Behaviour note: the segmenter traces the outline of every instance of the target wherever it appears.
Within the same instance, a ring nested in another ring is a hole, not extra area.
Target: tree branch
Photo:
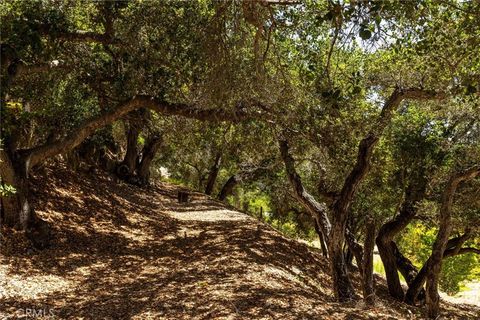
[[[121,43],[119,39],[114,38],[113,34],[113,30],[109,30],[109,32],[104,33],[100,33],[88,31],[80,30],[72,31],[62,30],[60,31],[56,30],[52,30],[53,26],[49,24],[41,24],[38,26],[38,30],[41,35],[48,36],[52,37],[53,39],[57,39],[74,42],[94,42],[104,44],[119,44]]]
[[[356,162],[346,179],[344,183],[338,200],[335,202],[336,212],[347,212],[348,208],[359,185],[359,184],[370,169],[370,161],[373,154],[373,150],[379,139],[386,127],[390,122],[394,112],[403,100],[407,99],[420,100],[444,99],[447,95],[435,91],[413,88],[404,89],[396,88],[384,104],[378,120],[366,137],[360,142]],[[344,219],[343,215],[338,216],[334,215],[334,219]]]
[[[441,203],[440,214],[441,220],[445,219],[445,223],[449,219],[455,193],[458,186],[461,182],[475,178],[476,176],[480,174],[480,165],[475,165],[459,173],[452,175],[447,184],[447,186],[442,194]]]
[[[46,63],[41,63],[30,65],[25,64],[22,60],[15,66],[15,72],[14,77],[44,72],[55,69],[65,69],[66,67],[65,65],[56,60]]]
[[[326,241],[328,242],[331,226],[327,213],[327,208],[325,204],[317,202],[312,195],[307,192],[304,187],[300,177],[296,171],[295,166],[295,162],[289,151],[289,146],[287,141],[282,138],[279,142],[281,156],[285,164],[286,172],[290,182],[294,190],[294,196],[304,207],[318,223],[324,236]]]
[[[88,120],[81,126],[62,139],[29,149],[19,151],[20,156],[24,159],[26,173],[31,168],[46,159],[74,148],[80,144],[84,139],[93,133],[98,129],[113,122],[131,111],[141,108],[145,108],[153,110],[161,114],[170,115],[175,115],[202,120],[213,121],[240,121],[261,115],[256,112],[248,112],[244,109],[240,110],[206,109],[195,106],[179,103],[175,104],[160,100],[150,96],[140,95],[132,98],[121,103],[115,108],[99,115]]]
[[[466,247],[464,248],[460,248],[456,253],[454,249],[450,249],[445,251],[443,256],[444,258],[462,254],[471,253],[480,254],[480,249],[478,248],[470,247]]]

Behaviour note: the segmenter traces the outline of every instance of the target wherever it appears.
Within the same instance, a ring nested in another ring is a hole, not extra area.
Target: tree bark
[[[425,300],[426,296],[425,290],[423,289],[423,285],[425,284],[427,272],[427,263],[424,263],[424,264],[418,273],[415,268],[416,277],[409,282],[408,283],[408,288],[407,292],[405,296],[405,302],[409,304],[414,305],[416,301],[420,301]],[[452,256],[459,253],[464,242],[470,237],[470,232],[468,231],[461,236],[448,240],[444,254],[443,258],[450,256]],[[459,252],[455,253],[456,249]]]
[[[0,173],[1,183],[14,187],[15,191],[14,193],[1,198],[2,206],[2,218],[3,222],[6,226],[25,231],[33,215],[32,209],[29,202],[29,192],[27,174],[25,170],[26,166],[21,159],[16,160],[15,165],[8,153],[4,150],[0,150]]]
[[[402,96],[399,90],[395,90],[385,104],[382,110],[379,121],[369,134],[360,142],[356,163],[345,180],[341,191],[338,198],[333,205],[332,224],[329,231],[323,233],[328,236],[327,240],[334,286],[334,291],[339,301],[347,301],[354,299],[354,291],[348,275],[343,253],[343,246],[345,242],[346,223],[349,209],[359,185],[365,176],[369,169],[374,147],[378,141],[381,134],[391,118],[394,109],[398,106],[402,99]],[[325,209],[318,211],[318,203],[304,189],[300,179],[294,168],[294,161],[288,152],[288,145],[286,141],[280,141],[280,149],[286,166],[290,181],[296,191],[296,198],[313,214],[315,218],[322,218],[330,225]],[[326,224],[324,221],[321,226]]]
[[[449,179],[447,186],[442,195],[440,211],[440,221],[439,230],[435,242],[434,242],[431,255],[427,262],[426,289],[426,293],[427,313],[430,318],[435,319],[439,316],[439,299],[438,288],[439,276],[441,269],[444,252],[446,248],[449,236],[452,228],[451,219],[451,211],[453,203],[453,199],[457,188],[461,182],[475,177],[480,174],[480,165],[471,168],[459,174],[456,174]]]
[[[290,154],[287,140],[279,140],[280,152],[286,168],[287,174],[291,184],[294,189],[294,196],[312,216],[316,221],[327,242],[329,255],[331,272],[334,292],[337,300],[342,302],[350,300],[354,298],[354,291],[348,275],[343,252],[343,239],[344,235],[340,235],[339,228],[341,232],[341,226],[336,226],[337,230],[334,232],[327,214],[327,206],[323,203],[318,203],[304,188],[300,177],[296,171],[293,158]]]
[[[307,192],[303,186],[301,178],[296,171],[295,166],[295,162],[289,151],[289,146],[287,140],[280,140],[279,143],[281,156],[284,162],[288,178],[294,190],[293,195],[306,210],[315,220],[324,236],[327,243],[331,228],[330,221],[327,214],[328,210],[326,204],[317,202],[314,197]]]
[[[39,249],[44,249],[50,245],[51,234],[49,224],[45,221],[37,217],[34,210],[30,205],[29,199],[28,172],[24,170],[27,166],[22,159],[16,159],[15,166],[6,152],[0,149],[0,182],[15,187],[15,193],[0,198],[0,205],[2,209],[2,214],[0,220],[0,225],[3,224],[8,227],[24,231],[27,237],[31,242],[34,248]]]
[[[404,90],[397,88],[386,101],[378,119],[368,134],[362,140],[359,145],[356,162],[343,184],[343,186],[338,198],[333,204],[332,227],[330,235],[329,252],[332,258],[332,263],[335,267],[334,281],[338,281],[344,288],[342,294],[346,295],[343,300],[348,300],[353,298],[353,288],[349,281],[345,269],[340,267],[345,262],[340,260],[342,255],[343,245],[345,241],[346,225],[349,210],[355,194],[360,184],[370,169],[370,161],[373,154],[373,150],[383,132],[390,121],[394,112],[405,97],[406,98],[423,99],[425,92],[410,89]]]
[[[205,194],[210,195],[212,194],[218,174],[220,170],[221,153],[219,152],[215,155],[214,163],[210,169],[205,189]]]
[[[342,226],[336,225],[337,230],[334,232],[327,214],[327,206],[323,203],[318,203],[304,188],[300,177],[296,171],[293,158],[289,153],[288,141],[284,140],[279,140],[280,150],[286,169],[289,180],[295,191],[294,196],[299,201],[318,223],[319,227],[326,239],[329,255],[331,272],[335,296],[340,301],[347,301],[353,299],[354,295],[353,288],[348,275],[343,252],[343,236],[339,232]]]
[[[419,273],[417,269],[410,260],[401,253],[394,241],[390,242],[392,250],[395,257],[397,267],[400,272],[405,279],[409,288],[407,291],[411,289],[410,288],[415,285],[415,280]],[[418,302],[421,304],[425,304],[425,290],[421,287],[419,287],[415,297],[412,301],[408,301],[408,294],[406,294],[404,298],[406,303],[413,305]]]
[[[233,191],[236,185],[239,183],[240,179],[239,174],[237,174],[230,177],[223,186],[218,196],[219,201],[224,201],[228,196],[233,194]]]
[[[366,224],[365,229],[365,239],[363,252],[362,283],[364,301],[367,306],[373,306],[375,303],[375,295],[373,281],[373,253],[375,244],[376,228],[375,222],[373,220],[369,220]]]
[[[420,169],[414,178],[407,187],[405,194],[405,199],[401,207],[398,215],[393,219],[384,224],[380,229],[376,241],[377,247],[385,269],[387,284],[390,295],[400,301],[404,300],[404,292],[399,279],[398,272],[397,259],[395,253],[396,246],[393,242],[393,238],[399,233],[412,221],[416,214],[416,206],[419,201],[423,199],[426,191],[427,181]]]
[[[355,258],[357,265],[360,274],[363,274],[363,261],[364,249],[360,243],[356,240],[354,235],[348,228],[346,231],[346,238],[349,249]]]
[[[353,168],[347,177],[344,183],[338,199],[334,202],[332,212],[332,226],[329,238],[329,252],[331,259],[333,277],[334,283],[334,288],[337,293],[340,301],[352,300],[354,297],[354,290],[348,275],[343,253],[343,246],[345,242],[346,224],[350,207],[355,193],[360,183],[363,179],[368,171],[370,166],[370,161],[374,147],[378,140],[378,135],[371,133],[362,140],[360,144],[356,162]],[[381,110],[383,114],[387,110]]]
[[[343,184],[340,194],[333,204],[332,221],[328,220],[326,205],[318,203],[304,188],[300,178],[295,169],[293,157],[289,153],[288,142],[284,139],[279,139],[280,150],[290,182],[295,191],[295,197],[317,221],[327,239],[335,294],[338,301],[346,301],[354,298],[353,287],[349,279],[344,259],[343,248],[345,241],[346,222],[348,217],[348,211],[360,183],[368,172],[373,149],[392,117],[393,113],[404,99],[424,100],[445,98],[445,94],[416,88],[404,89],[396,88],[385,102],[378,119],[364,139],[360,143],[356,162]],[[403,291],[398,281],[400,292],[398,296],[403,297]]]
[[[141,130],[140,126],[136,124],[131,121],[128,128],[127,137],[127,144],[126,153],[123,160],[120,165],[118,169],[118,173],[121,178],[127,178],[134,175],[136,168],[138,156],[138,139]]]
[[[317,234],[319,238],[320,246],[322,251],[322,255],[327,258],[328,258],[328,251],[327,246],[325,241],[325,237],[322,232],[318,225],[317,221],[314,218],[314,227]]]
[[[141,160],[138,165],[137,170],[137,174],[141,184],[144,185],[148,185],[150,181],[150,167],[153,160],[163,142],[163,137],[154,135],[155,136],[151,137],[144,147],[141,156]]]

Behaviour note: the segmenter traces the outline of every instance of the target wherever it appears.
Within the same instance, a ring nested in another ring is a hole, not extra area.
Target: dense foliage
[[[29,231],[46,229],[29,204],[29,170],[59,155],[72,167],[103,168],[127,182],[144,188],[157,178],[169,179],[223,200],[266,221],[287,234],[312,240],[317,233],[325,256],[331,260],[335,294],[341,302],[355,297],[347,271],[354,256],[364,279],[365,297],[372,297],[371,269],[375,240],[385,267],[390,294],[401,301],[427,303],[429,316],[438,316],[438,287],[450,293],[458,292],[461,281],[477,276],[480,211],[480,54],[480,7],[473,1],[291,1],[285,0],[227,1],[17,1],[1,2],[1,133],[0,168],[3,224]],[[403,275],[410,289],[406,293],[399,284],[398,271]],[[36,244],[47,246],[47,235]]]

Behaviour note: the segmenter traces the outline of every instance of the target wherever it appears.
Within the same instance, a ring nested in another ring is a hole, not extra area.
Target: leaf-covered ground
[[[37,213],[53,225],[55,237],[52,248],[39,252],[30,249],[22,234],[2,229],[2,239],[0,269],[0,319],[29,318],[33,315],[61,319],[375,319],[421,319],[421,309],[405,306],[387,298],[383,279],[377,277],[379,304],[375,309],[365,309],[360,301],[346,305],[333,302],[326,262],[317,251],[297,241],[286,238],[269,226],[196,192],[191,203],[179,205],[175,199],[179,187],[162,184],[143,190],[115,181],[106,175],[75,174],[58,163],[37,171],[34,184]],[[445,319],[475,319],[480,317],[480,307],[443,302]],[[358,275],[353,276],[358,286]]]

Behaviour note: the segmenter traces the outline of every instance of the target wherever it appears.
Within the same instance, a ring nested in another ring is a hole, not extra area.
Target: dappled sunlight
[[[254,318],[277,319],[334,319],[345,317],[355,319],[383,318],[390,316],[401,319],[407,314],[417,314],[419,310],[387,299],[385,303],[394,304],[394,310],[390,304],[369,311],[358,304],[338,304],[334,302],[328,265],[318,250],[282,235],[269,226],[203,195],[192,193],[192,201],[184,205],[176,201],[177,186],[162,184],[145,189],[133,188],[120,182],[108,191],[111,182],[107,176],[70,175],[66,168],[56,168],[55,174],[48,167],[43,169],[48,178],[37,177],[36,205],[40,216],[54,225],[54,241],[51,248],[38,252],[32,251],[19,233],[10,231],[2,248],[3,257],[0,267],[3,295],[0,301],[4,314],[12,314],[19,308],[41,306],[50,307],[58,318],[111,319],[213,319],[250,319]],[[95,202],[95,211],[89,206],[79,206],[90,198]],[[383,281],[377,277],[377,282],[381,284],[379,294],[386,297]],[[80,183],[76,185],[60,178],[65,175]],[[58,184],[64,185],[62,193],[53,192]],[[456,306],[450,305],[445,307],[451,313],[457,312]],[[359,285],[359,274],[354,273],[351,278]],[[470,308],[461,312],[468,314]]]
[[[68,278],[51,274],[42,274],[34,275],[18,274],[17,270],[12,270],[12,265],[0,264],[0,299],[41,299],[47,297],[48,295],[71,290],[76,282],[68,280]]]
[[[242,214],[237,211],[228,210],[224,209],[218,209],[216,210],[208,210],[186,211],[181,212],[175,211],[167,211],[168,214],[177,219],[187,221],[204,221],[208,222],[219,221],[237,221],[249,219],[247,215]]]

